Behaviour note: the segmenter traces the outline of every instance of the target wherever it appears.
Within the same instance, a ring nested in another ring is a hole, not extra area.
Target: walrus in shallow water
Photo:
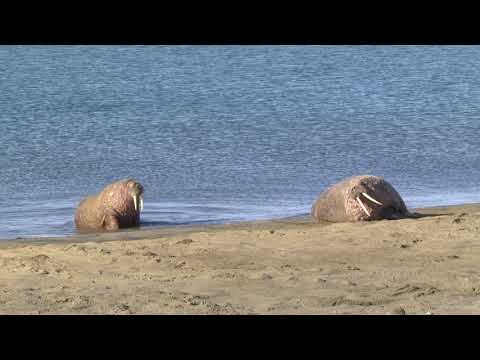
[[[311,212],[312,217],[318,221],[323,220],[334,222],[350,222],[366,220],[397,219],[411,215],[407,209],[405,204],[401,197],[391,184],[380,177],[365,175],[361,175],[348,178],[334,185],[319,195],[312,207]]]
[[[143,209],[143,196],[144,190],[141,184],[131,179],[125,179],[111,184],[107,186],[98,194],[94,196],[90,196],[81,201],[75,213],[75,223],[78,230],[115,230],[123,228],[139,226],[140,220],[140,213]]]

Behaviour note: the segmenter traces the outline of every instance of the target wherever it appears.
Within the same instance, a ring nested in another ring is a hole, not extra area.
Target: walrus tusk
[[[137,210],[137,197],[136,196],[132,196],[133,198],[134,204],[134,208],[136,212]]]
[[[362,202],[359,197],[356,197],[357,202],[358,202],[367,215],[370,216],[370,214],[368,210],[366,208]]]
[[[140,211],[143,211],[143,196],[140,196]]]
[[[366,198],[379,205],[383,205],[383,204],[369,195],[367,193],[363,192],[361,194],[366,197]]]

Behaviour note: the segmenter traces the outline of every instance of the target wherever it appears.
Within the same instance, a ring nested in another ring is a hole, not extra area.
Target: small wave
[[[480,194],[464,193],[457,192],[447,193],[442,193],[423,195],[405,196],[404,199],[406,203],[408,208],[417,208],[437,206],[441,206],[456,205],[472,203],[480,203]]]

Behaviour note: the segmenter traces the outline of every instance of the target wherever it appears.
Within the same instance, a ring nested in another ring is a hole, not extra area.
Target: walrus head
[[[127,190],[128,194],[132,197],[134,204],[135,211],[143,211],[143,196],[144,190],[143,186],[139,183],[133,180],[129,180],[127,183]]]
[[[390,184],[380,177],[372,176],[365,176],[353,177],[352,186],[349,191],[350,206],[354,212],[363,213],[363,219],[372,219],[393,218],[397,213],[404,214],[407,210],[400,196]],[[357,210],[353,210],[356,206]]]

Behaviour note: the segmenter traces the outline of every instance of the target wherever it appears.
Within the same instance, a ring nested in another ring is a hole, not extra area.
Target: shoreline
[[[480,261],[480,204],[471,204],[411,209],[421,215],[417,218],[350,223],[316,223],[308,216],[224,224],[199,225],[156,229],[143,229],[104,234],[84,234],[60,239],[32,241],[6,240],[0,246],[0,314],[404,314],[480,314],[480,276],[478,265]]]
[[[97,241],[102,242],[111,241],[151,239],[161,237],[166,237],[181,233],[191,233],[202,231],[224,230],[254,226],[264,226],[268,227],[270,223],[282,223],[293,224],[297,222],[320,225],[333,224],[325,221],[319,223],[315,223],[309,214],[300,214],[298,215],[271,219],[249,220],[243,220],[224,223],[192,224],[151,226],[129,229],[125,229],[113,232],[105,232],[77,233],[72,234],[49,236],[34,236],[0,239],[0,249],[4,247],[8,244],[15,244],[32,245],[36,244],[43,245],[53,243],[67,243]],[[446,205],[416,208],[409,209],[413,212],[417,212],[421,214],[435,214],[445,211],[454,211],[460,209],[473,209],[480,208],[480,203],[467,203],[463,204]]]

